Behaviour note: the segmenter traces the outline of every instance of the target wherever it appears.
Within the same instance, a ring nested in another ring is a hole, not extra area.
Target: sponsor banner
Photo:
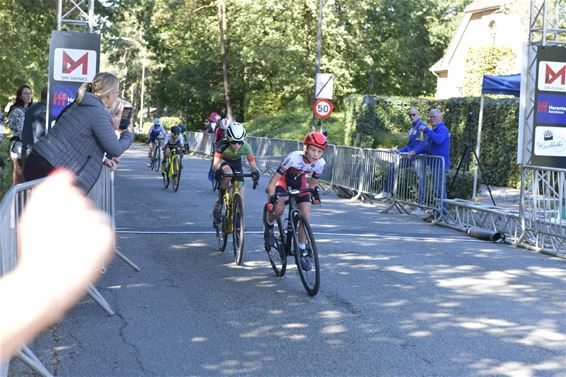
[[[566,127],[552,127],[538,126],[535,131],[535,146],[534,153],[538,156],[545,156],[566,157]]]
[[[537,124],[547,124],[566,125],[566,95],[561,95],[540,93],[537,98],[536,112]]]
[[[541,91],[566,92],[566,62],[546,61],[540,61],[538,68],[538,90]]]
[[[91,81],[99,71],[100,59],[100,35],[95,33],[86,33],[66,31],[52,31],[51,38],[49,56],[49,91],[48,122],[50,126],[66,105],[74,101],[76,91],[81,84]]]
[[[537,72],[534,98],[536,107],[534,117],[533,146],[532,164],[543,167],[566,168],[566,48],[561,46],[537,46]]]
[[[55,85],[52,90],[52,95],[50,101],[52,111],[51,115],[55,118],[58,117],[61,112],[64,108],[75,100],[76,94],[79,87],[78,85]]]
[[[73,49],[65,48],[56,48],[54,54],[54,62],[53,79],[58,81],[79,82],[87,82],[92,80],[96,74],[97,52],[92,50]]]

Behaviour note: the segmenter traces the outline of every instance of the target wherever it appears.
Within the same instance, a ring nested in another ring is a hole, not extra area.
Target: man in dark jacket
[[[45,135],[46,119],[47,87],[44,87],[41,92],[41,98],[39,102],[33,104],[27,109],[22,133],[22,163],[25,163],[25,160],[31,151],[32,147],[41,137]]]

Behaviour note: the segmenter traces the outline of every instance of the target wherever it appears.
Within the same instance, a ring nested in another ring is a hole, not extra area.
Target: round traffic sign
[[[315,114],[318,118],[328,118],[332,112],[333,108],[332,104],[329,100],[325,99],[319,99],[314,103],[313,108],[313,110]]]

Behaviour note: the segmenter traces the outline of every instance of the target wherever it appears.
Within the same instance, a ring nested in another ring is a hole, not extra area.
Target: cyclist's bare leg
[[[149,143],[148,154],[148,158],[152,158],[152,154],[154,146],[155,146],[153,142],[151,142]]]
[[[300,202],[302,203],[298,203],[298,205],[299,209],[305,218],[306,221],[310,223],[310,208],[311,206],[310,202]],[[306,240],[306,236],[303,228],[301,227],[299,230],[299,242],[303,244],[304,244]]]

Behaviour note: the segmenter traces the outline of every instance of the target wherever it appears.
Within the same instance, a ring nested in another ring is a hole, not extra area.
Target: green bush
[[[420,108],[424,120],[429,109],[438,108],[444,113],[444,121],[451,132],[451,151],[450,155],[452,167],[455,170],[468,146],[470,152],[475,150],[480,102],[479,97],[467,97],[444,100],[435,100],[424,98],[380,97],[353,95],[345,98],[344,133],[344,145],[368,148],[382,147],[389,148],[406,144],[406,133],[410,126],[406,113],[410,107]],[[517,98],[496,98],[486,97],[484,101],[484,110],[481,140],[480,160],[485,176],[479,178],[479,182],[497,186],[518,187],[520,182],[520,167],[515,163],[517,150],[519,103]],[[465,173],[470,174],[474,167],[475,160],[473,154],[469,154],[471,163],[465,165]]]

